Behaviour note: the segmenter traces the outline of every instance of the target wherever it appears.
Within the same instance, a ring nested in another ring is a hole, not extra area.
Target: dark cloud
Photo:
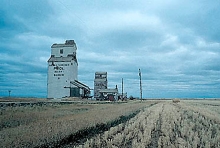
[[[139,1],[100,1],[98,0],[86,2],[64,0],[66,1],[27,1],[23,0],[18,2],[3,0],[0,7],[0,57],[0,81],[0,96],[7,96],[10,88],[13,95],[20,96],[33,96],[46,97],[47,65],[47,61],[50,56],[50,46],[54,43],[63,43],[67,39],[74,39],[78,47],[77,54],[79,65],[79,80],[93,88],[94,74],[97,71],[108,71],[108,77],[109,87],[114,87],[117,85],[121,91],[121,78],[124,78],[124,88],[128,95],[139,96],[139,82],[138,69],[141,68],[143,84],[143,90],[144,97],[152,98],[193,97],[219,97],[220,82],[219,75],[220,44],[219,41],[219,2],[199,1],[177,1],[171,0],[162,2],[157,0]]]

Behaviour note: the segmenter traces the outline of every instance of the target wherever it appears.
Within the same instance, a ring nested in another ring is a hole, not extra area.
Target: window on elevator
[[[63,54],[63,49],[60,49],[60,54]]]

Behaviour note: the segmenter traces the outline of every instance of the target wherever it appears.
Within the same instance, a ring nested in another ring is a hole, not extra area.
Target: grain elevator
[[[98,101],[100,96],[99,90],[100,92],[100,89],[107,89],[107,72],[95,72],[94,88],[94,99],[95,97]]]
[[[107,100],[114,101],[118,99],[118,89],[116,84],[116,88],[110,89],[109,87],[108,89],[107,73],[108,72],[95,72],[94,87],[94,98],[97,100]]]
[[[51,46],[51,55],[48,61],[48,70],[47,91],[47,98],[54,98],[75,97],[80,97],[80,94],[85,96],[87,93],[91,93],[89,87],[82,83],[78,81],[78,64],[76,56],[76,49],[77,51],[76,43],[72,40],[65,40],[67,41],[63,44],[56,44],[56,43]]]

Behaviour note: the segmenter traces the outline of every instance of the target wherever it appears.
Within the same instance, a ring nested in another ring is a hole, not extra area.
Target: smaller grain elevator
[[[98,101],[100,98],[99,99],[100,95],[99,91],[102,89],[107,89],[107,72],[95,72],[94,87],[94,99],[95,97]]]

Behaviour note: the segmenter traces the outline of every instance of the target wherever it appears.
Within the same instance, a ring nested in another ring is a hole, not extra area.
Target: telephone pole
[[[142,88],[141,75],[141,70],[139,68],[139,72],[140,82],[140,98],[142,101]]]
[[[122,79],[122,101],[123,99],[123,77]]]
[[[8,90],[9,94],[9,99],[11,95],[11,90]]]

